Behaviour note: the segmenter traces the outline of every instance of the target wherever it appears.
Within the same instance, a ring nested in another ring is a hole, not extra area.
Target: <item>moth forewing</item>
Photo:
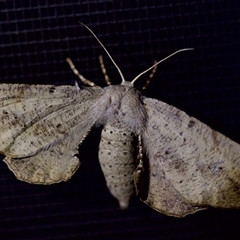
[[[0,127],[1,131],[0,140],[1,143],[0,150],[6,157],[4,160],[18,179],[32,183],[43,184],[49,184],[68,180],[77,169],[79,162],[76,157],[78,146],[84,139],[91,128],[100,117],[99,110],[96,105],[97,100],[102,96],[102,88],[96,87],[89,89],[79,90],[74,86],[61,86],[57,87],[49,85],[44,87],[45,92],[42,93],[43,87],[39,85],[4,84],[0,84],[0,91],[6,91],[7,85],[9,88],[9,93],[1,100],[0,117]]]
[[[148,114],[148,120],[146,130],[143,134],[143,141],[146,148],[149,159],[149,179],[150,177],[149,189],[150,193],[145,200],[147,204],[152,205],[159,211],[162,211],[162,204],[167,206],[171,203],[169,193],[174,191],[192,207],[204,207],[208,206],[224,208],[240,208],[240,145],[212,129],[194,118],[175,108],[157,100],[146,98],[144,101]],[[178,209],[179,218],[193,212],[191,209]],[[168,186],[165,194],[155,194],[160,192],[159,186],[163,185],[163,182],[167,182]],[[166,214],[172,215],[172,212],[167,211]],[[179,204],[179,200],[176,199],[175,204]]]

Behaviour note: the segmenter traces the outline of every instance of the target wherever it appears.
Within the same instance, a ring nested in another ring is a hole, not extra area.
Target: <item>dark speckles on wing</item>
[[[195,121],[194,120],[190,120],[188,124],[189,129],[190,128],[194,126],[195,125]]]
[[[50,88],[49,89],[49,93],[54,93],[56,88],[53,86]]]

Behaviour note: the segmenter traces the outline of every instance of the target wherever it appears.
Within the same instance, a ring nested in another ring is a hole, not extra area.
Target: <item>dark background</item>
[[[115,68],[94,38],[78,21],[82,21],[93,30],[109,51],[121,69],[126,79],[131,80],[139,73],[149,67],[155,59],[158,60],[181,48],[194,47],[195,51],[180,53],[161,64],[150,86],[144,94],[163,101],[185,111],[236,141],[240,144],[240,80],[239,76],[240,6],[239,0],[224,1],[218,0],[185,0],[101,1],[85,0],[14,1],[1,1],[1,82],[10,83],[52,84],[60,85],[73,84],[76,78],[65,61],[65,57],[71,57],[81,73],[101,86],[105,85],[98,61],[98,55],[103,53],[108,74],[114,84],[120,83],[120,77]],[[116,200],[110,196],[98,163],[97,154],[100,131],[95,128],[80,148],[81,166],[69,182],[48,186],[31,185],[17,180],[4,163],[0,164],[0,239],[99,239],[192,239],[240,239],[240,210],[209,209],[181,219],[166,216],[154,211],[135,197],[132,201],[128,210],[121,211]],[[147,73],[136,84],[139,88],[147,78]]]

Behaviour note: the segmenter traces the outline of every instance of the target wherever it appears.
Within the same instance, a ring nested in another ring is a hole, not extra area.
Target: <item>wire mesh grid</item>
[[[73,85],[76,78],[65,61],[65,57],[70,57],[83,75],[101,86],[105,85],[98,60],[98,55],[103,54],[108,74],[115,85],[121,81],[118,72],[92,35],[77,22],[82,22],[92,29],[108,50],[122,71],[127,80],[131,80],[140,72],[151,66],[154,60],[158,60],[181,48],[193,47],[196,51],[189,51],[175,56],[160,65],[145,95],[164,101],[187,112],[240,143],[240,112],[239,49],[239,0],[229,1],[214,0],[162,1],[150,0],[138,1],[53,1],[21,1],[1,1],[1,71],[2,75],[1,82],[8,83],[23,83],[38,84]],[[239,239],[240,235],[238,228],[239,211],[231,211],[211,209],[180,220],[167,217],[148,208],[135,197],[131,202],[129,210],[120,211],[117,202],[109,194],[97,160],[97,155],[100,131],[96,129],[89,136],[80,148],[81,167],[69,182],[48,186],[31,185],[16,180],[13,175],[2,162],[0,168],[1,200],[0,215],[2,239],[94,239],[100,237],[121,239],[126,238],[139,239]],[[147,73],[136,84],[139,89],[147,78]]]

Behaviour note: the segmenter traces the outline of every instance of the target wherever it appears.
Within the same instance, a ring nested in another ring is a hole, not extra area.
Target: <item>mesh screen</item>
[[[92,35],[77,22],[82,22],[92,29],[108,50],[120,68],[127,80],[133,79],[137,74],[151,66],[154,60],[158,60],[181,48],[194,48],[195,50],[178,54],[160,65],[148,89],[143,93],[147,96],[164,101],[190,114],[236,141],[240,142],[240,120],[239,41],[240,34],[239,17],[240,5],[238,0],[227,1],[219,0],[197,0],[167,1],[163,0],[121,1],[77,1],[49,0],[33,1],[25,0],[13,1],[0,1],[1,7],[1,83],[25,83],[38,84],[73,85],[76,78],[65,61],[65,57],[70,57],[83,75],[101,86],[105,86],[97,56],[103,54],[108,74],[114,84],[120,83],[121,79],[116,69]],[[107,239],[240,239],[239,227],[240,217],[239,210],[227,210],[211,209],[197,213],[180,220],[157,213],[135,197],[132,201],[128,210],[121,211],[116,200],[110,196],[100,169],[97,157],[100,129],[94,129],[80,148],[81,167],[69,182],[48,186],[31,185],[17,180],[4,163],[0,163],[0,229],[1,239],[97,239],[101,237]],[[139,89],[147,79],[147,73],[136,84]]]

